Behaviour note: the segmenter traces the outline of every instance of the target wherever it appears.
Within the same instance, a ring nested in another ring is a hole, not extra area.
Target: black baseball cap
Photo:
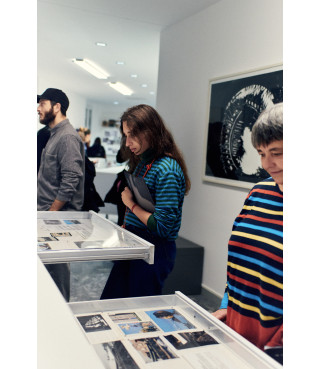
[[[65,93],[62,90],[54,88],[49,88],[45,90],[42,95],[37,95],[37,103],[39,103],[40,99],[48,100],[53,101],[57,103],[60,103],[62,108],[63,107],[66,111],[68,109],[69,105],[69,100]]]

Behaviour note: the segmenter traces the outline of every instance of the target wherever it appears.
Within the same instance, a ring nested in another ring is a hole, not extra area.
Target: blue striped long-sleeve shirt
[[[134,176],[142,177],[146,174],[144,178],[155,204],[155,212],[152,214],[156,222],[156,232],[159,237],[174,241],[178,236],[178,232],[181,226],[182,210],[185,192],[185,180],[183,172],[177,161],[170,157],[163,157],[156,160],[152,163],[152,167],[147,172],[147,164],[151,164],[150,156],[146,160],[142,154],[141,161],[137,166],[133,174]],[[145,225],[129,210],[126,216],[126,224],[135,226],[140,228],[147,229]]]

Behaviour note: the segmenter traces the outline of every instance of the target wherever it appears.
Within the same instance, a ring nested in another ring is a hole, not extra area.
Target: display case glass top
[[[37,248],[38,254],[43,263],[60,263],[76,261],[111,260],[144,259],[148,264],[153,264],[154,260],[154,245],[148,242],[92,211],[86,212],[68,212],[62,211],[54,212],[37,211]]]
[[[197,369],[201,368],[212,369],[282,369],[280,364],[227,326],[180,292],[169,295],[68,303],[70,308],[80,329],[95,350],[105,368],[142,369],[156,366],[168,369]]]

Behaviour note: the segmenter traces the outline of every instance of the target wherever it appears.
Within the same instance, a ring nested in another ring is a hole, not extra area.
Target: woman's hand
[[[132,206],[135,204],[133,200],[133,195],[129,188],[127,187],[126,186],[124,190],[121,194],[121,198],[123,203],[130,209],[132,209]]]
[[[227,314],[227,309],[220,309],[211,314],[214,316],[218,319],[222,321],[223,322],[227,321],[226,320]]]

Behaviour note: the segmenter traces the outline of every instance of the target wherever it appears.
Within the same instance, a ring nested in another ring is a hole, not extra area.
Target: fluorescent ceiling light
[[[109,74],[104,70],[98,66],[94,63],[86,59],[73,59],[72,61],[79,66],[94,76],[99,79],[107,79],[109,76]]]
[[[108,85],[117,91],[124,95],[132,95],[133,91],[123,84],[119,82],[109,82]]]
[[[145,88],[148,87],[147,84],[141,84],[141,87]]]
[[[136,74],[131,74],[132,79],[133,78],[137,78],[139,76]]]
[[[116,61],[116,64],[119,65],[123,65],[126,63],[123,61]]]
[[[100,46],[103,47],[107,46],[107,44],[103,42],[96,42],[96,44],[95,42],[96,46]]]

